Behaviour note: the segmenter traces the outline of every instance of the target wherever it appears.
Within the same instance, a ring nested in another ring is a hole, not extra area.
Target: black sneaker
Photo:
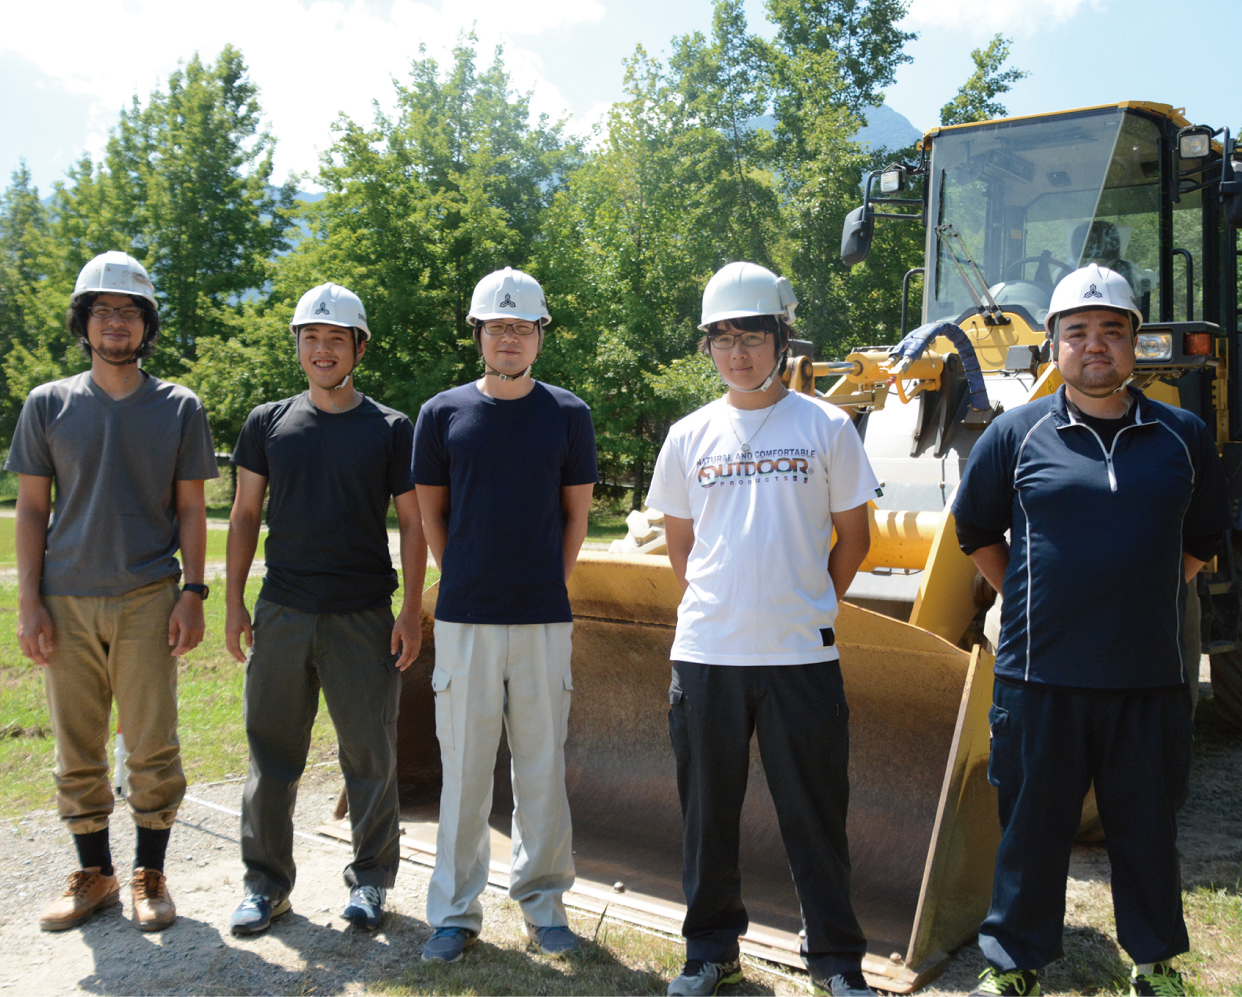
[[[812,977],[813,990],[817,994],[832,995],[832,997],[876,997],[875,993],[868,985],[861,971],[856,970],[833,975],[825,981]]]
[[[742,980],[743,976],[739,957],[735,956],[731,960],[721,963],[714,963],[701,960],[690,960],[686,962],[681,974],[668,985],[667,993],[673,997],[709,997],[716,994],[722,985],[736,984]]]
[[[1154,963],[1152,972],[1148,974],[1141,974],[1132,969],[1130,994],[1134,997],[1182,997],[1185,993],[1183,982],[1178,972],[1173,969],[1170,961]]]
[[[1009,997],[1038,997],[1041,993],[1038,981],[1038,973],[1033,970],[1018,970],[1000,971],[988,966],[980,975],[980,985],[971,993],[971,997],[982,995],[1009,995]]]

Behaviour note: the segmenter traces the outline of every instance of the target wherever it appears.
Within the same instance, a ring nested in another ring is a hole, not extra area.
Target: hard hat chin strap
[[[735,386],[723,374],[719,375],[730,390],[745,394],[760,393],[767,391],[775,379],[782,370],[786,364],[787,358],[783,353],[778,360],[772,371],[761,385],[757,387],[748,389]]]

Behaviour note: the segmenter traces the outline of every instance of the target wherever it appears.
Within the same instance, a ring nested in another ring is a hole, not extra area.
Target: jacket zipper
[[[1075,420],[1071,414],[1071,424],[1085,428],[1095,437],[1105,458],[1107,472],[1111,492],[1115,494],[1118,490],[1113,458],[1113,451],[1121,434],[1130,429],[1143,424],[1137,421],[1139,416],[1136,411],[1136,422],[1123,427],[1115,434],[1111,447],[1105,448],[1102,439],[1096,430],[1086,423]]]

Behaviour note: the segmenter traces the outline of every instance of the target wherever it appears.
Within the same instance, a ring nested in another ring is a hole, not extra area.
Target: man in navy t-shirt
[[[531,941],[545,954],[559,956],[578,950],[579,942],[569,929],[562,896],[574,881],[564,750],[572,688],[570,667],[572,620],[566,585],[585,535],[596,470],[594,434],[588,406],[570,392],[530,378],[550,317],[540,284],[525,273],[507,268],[485,277],[475,286],[469,318],[486,370],[478,381],[440,393],[422,407],[415,430],[413,476],[429,545],[442,573],[435,615],[436,666],[433,675],[443,778],[435,868],[428,891],[428,921],[435,930],[421,953],[425,961],[457,962],[482,929],[482,909],[477,898],[487,883],[493,771],[503,722],[512,754],[514,798],[510,895],[521,905]]]

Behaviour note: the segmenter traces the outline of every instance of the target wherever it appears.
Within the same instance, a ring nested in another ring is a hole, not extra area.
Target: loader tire
[[[1234,730],[1242,732],[1242,650],[1235,650],[1224,653],[1211,655],[1211,681],[1217,716],[1227,725]]]

